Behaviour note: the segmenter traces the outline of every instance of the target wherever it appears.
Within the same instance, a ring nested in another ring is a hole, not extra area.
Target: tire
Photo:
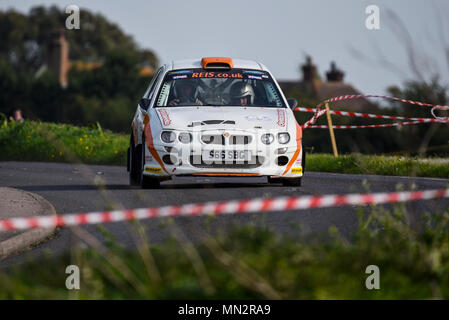
[[[278,184],[282,183],[282,179],[280,178],[273,178],[269,176],[267,178],[268,183],[271,184]]]
[[[139,161],[140,156],[138,152],[139,152],[139,146],[141,149],[141,145],[139,145],[135,147],[134,144],[134,139],[132,134],[131,133],[129,152],[128,159],[129,157],[128,163],[129,161],[129,183],[132,187],[133,186],[139,185],[139,174],[140,174],[139,170],[140,166]]]
[[[302,181],[302,177],[298,177],[300,178],[284,178],[282,182],[283,184],[283,186],[293,186],[297,187],[301,186]]]
[[[139,177],[138,181],[142,189],[152,189],[159,188],[160,186],[160,180],[156,178],[150,177],[143,174],[144,173],[145,155],[144,149],[145,143],[145,138],[143,135],[142,140],[142,144],[138,146],[140,146],[140,158],[139,165],[140,163]]]
[[[303,147],[302,158],[302,171],[304,175],[305,170],[306,158],[306,154],[304,149]]]

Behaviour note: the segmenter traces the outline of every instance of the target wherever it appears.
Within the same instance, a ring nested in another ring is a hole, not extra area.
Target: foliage
[[[325,241],[316,235],[307,237],[297,229],[294,236],[276,233],[267,227],[252,224],[236,225],[227,231],[214,232],[205,225],[201,228],[201,240],[194,244],[186,240],[172,229],[169,221],[161,222],[173,233],[164,243],[147,247],[138,245],[139,251],[125,249],[109,235],[106,246],[86,249],[76,248],[69,254],[51,255],[22,264],[12,266],[0,271],[1,299],[213,299],[449,299],[449,212],[442,213],[422,214],[418,218],[399,204],[389,211],[379,206],[359,211],[359,225],[352,237],[344,238],[335,227],[331,227]],[[65,287],[65,267],[72,264],[79,266],[81,271],[80,290],[70,292]],[[377,265],[380,270],[380,290],[366,290],[365,283],[367,276],[365,270],[368,265]],[[136,231],[145,227],[133,222],[130,229]]]
[[[26,121],[22,123],[14,122],[10,122],[5,126],[0,127],[0,160],[43,161],[68,162],[74,163],[105,164],[126,164],[126,153],[129,143],[129,136],[115,133],[108,130],[103,130],[99,124],[91,127],[79,127],[62,124],[44,123],[32,121]]]
[[[0,85],[2,92],[0,99],[0,112],[11,116],[15,110],[20,109],[24,117],[29,119],[87,125],[98,122],[104,127],[118,131],[128,131],[137,103],[152,78],[138,75],[142,66],[156,67],[158,61],[152,51],[138,48],[131,37],[123,33],[118,26],[110,22],[100,14],[94,14],[81,9],[81,29],[65,33],[70,46],[70,59],[83,63],[98,62],[93,68],[80,68],[76,62],[68,74],[69,86],[65,89],[61,88],[56,77],[48,71],[36,78],[35,73],[45,62],[44,56],[49,36],[54,29],[65,25],[66,13],[54,6],[49,8],[41,7],[34,7],[27,16],[14,11],[0,12],[1,33],[6,40],[0,44]],[[29,50],[27,43],[32,43],[33,51]]]
[[[35,72],[44,62],[46,46],[49,37],[53,30],[65,29],[65,21],[68,16],[64,9],[53,6],[49,7],[34,6],[26,16],[14,10],[0,11],[0,35],[3,40],[0,44],[0,58],[8,63],[21,72]],[[111,22],[99,13],[95,14],[85,9],[80,9],[80,29],[65,33],[70,49],[70,60],[96,61],[102,60],[110,50],[122,50],[126,52],[134,52],[139,55],[139,63],[149,65],[155,68],[158,64],[156,56],[149,50],[143,50],[139,49],[132,37],[124,33],[117,24]]]
[[[337,158],[329,154],[308,154],[306,161],[306,171],[312,171],[329,172],[351,174],[371,174],[382,175],[405,176],[432,177],[449,178],[449,158],[425,158],[397,156],[373,155],[365,155],[354,153],[353,154],[341,155]]]

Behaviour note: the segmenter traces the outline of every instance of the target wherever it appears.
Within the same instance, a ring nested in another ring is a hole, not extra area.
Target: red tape
[[[362,113],[343,111],[329,110],[330,113],[335,115],[356,117],[389,119],[400,120],[409,120],[411,121],[386,124],[362,125],[336,125],[332,127],[335,129],[348,129],[371,128],[387,127],[407,125],[436,122],[439,123],[449,123],[449,117],[443,117],[435,115],[435,110],[449,110],[449,106],[437,105],[388,96],[376,95],[347,95],[343,96],[340,96],[328,99],[318,104],[316,108],[310,108],[296,107],[293,111],[313,112],[315,113],[313,117],[302,126],[303,130],[307,128],[330,128],[326,125],[313,125],[320,116],[324,114],[327,110],[320,110],[320,107],[324,104],[338,101],[365,98],[381,98],[388,99],[421,106],[432,107],[431,113],[434,118],[416,118],[397,116],[379,115],[366,113]]]
[[[330,110],[330,113],[334,115],[347,116],[354,117],[371,118],[384,119],[401,120],[418,121],[422,121],[433,120],[436,122],[444,122],[449,123],[449,119],[447,120],[444,118],[438,119],[438,117],[434,116],[435,119],[431,118],[416,118],[397,116],[381,115],[365,113],[350,112],[346,111]],[[313,108],[296,107],[293,111],[311,112],[315,113],[317,109]]]
[[[435,119],[421,119],[423,120],[406,122],[401,122],[386,124],[363,125],[333,125],[332,128],[335,129],[350,129],[369,128],[391,127],[396,126],[410,125],[424,123],[440,122],[439,120]],[[312,125],[308,127],[310,128],[326,129],[330,126],[326,125]]]
[[[99,212],[82,213],[61,215],[56,217],[50,216],[40,216],[6,219],[0,220],[0,231],[24,230],[45,227],[80,225],[154,218],[160,217],[208,215],[245,213],[250,212],[271,212],[287,210],[302,210],[314,208],[334,207],[350,205],[362,205],[392,203],[419,200],[424,200],[440,198],[449,198],[449,189],[435,189],[437,190],[411,191],[384,193],[362,194],[330,195],[286,197],[280,197],[264,199],[257,199],[211,202],[154,208],[148,208]]]

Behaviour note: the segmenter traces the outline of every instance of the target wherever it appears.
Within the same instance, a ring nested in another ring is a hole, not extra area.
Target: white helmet
[[[243,82],[240,82],[233,84],[230,90],[231,101],[234,102],[241,98],[246,97],[250,98],[249,99],[249,104],[254,104],[254,99],[255,95],[254,91],[252,87],[249,83]]]

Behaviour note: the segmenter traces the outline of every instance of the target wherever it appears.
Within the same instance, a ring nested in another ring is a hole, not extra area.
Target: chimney
[[[69,47],[68,43],[65,38],[63,29],[59,29],[52,32],[48,43],[47,50],[47,59],[46,63],[50,71],[57,75],[60,84],[64,89],[68,84],[68,80],[67,75],[69,67],[69,60],[68,55],[69,51]]]
[[[314,82],[312,81],[316,79],[316,66],[312,64],[312,60],[310,56],[307,56],[306,61],[306,65],[305,63],[302,67],[303,77],[303,82]]]
[[[344,72],[338,69],[337,69],[336,65],[334,61],[332,61],[331,64],[331,70],[326,73],[327,79],[327,81],[332,82],[343,82],[344,74]]]

